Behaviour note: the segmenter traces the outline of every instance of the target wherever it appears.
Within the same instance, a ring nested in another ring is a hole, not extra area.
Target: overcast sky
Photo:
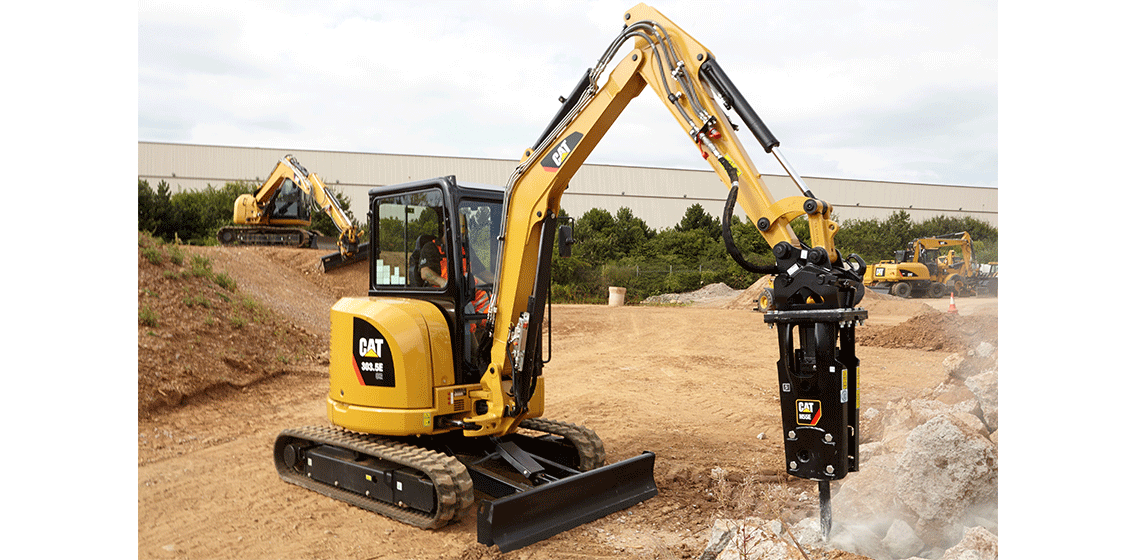
[[[141,0],[138,13],[138,140],[259,147],[517,159],[537,138],[573,86],[617,35],[632,1],[548,2],[331,1],[311,2],[229,0],[225,2]],[[732,1],[710,2],[660,0],[651,4],[709,48],[779,140],[782,152],[800,174],[810,176],[986,186],[998,186],[998,14],[995,1]],[[589,163],[710,169],[649,87],[627,110],[589,158]],[[747,148],[762,173],[785,174],[743,128]]]

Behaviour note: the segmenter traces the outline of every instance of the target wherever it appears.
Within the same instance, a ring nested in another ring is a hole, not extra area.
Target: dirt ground
[[[546,416],[589,426],[603,438],[610,463],[650,450],[656,453],[657,498],[506,555],[477,544],[475,514],[441,530],[421,531],[282,482],[272,465],[272,442],[281,429],[324,423],[329,309],[338,298],[366,294],[366,266],[358,265],[324,275],[319,269],[319,250],[166,246],[166,253],[185,252],[181,265],[171,256],[157,265],[139,257],[139,304],[158,318],[139,327],[138,556],[145,559],[257,559],[261,558],[460,559],[698,558],[715,517],[778,516],[791,523],[816,513],[816,483],[784,477],[775,365],[778,358],[775,334],[749,306],[741,292],[683,306],[552,306],[552,362],[546,366]],[[913,397],[943,382],[943,360],[969,337],[997,331],[997,299],[956,298],[957,315],[944,319],[949,300],[905,300],[869,294],[862,303],[870,315],[860,344],[862,408],[885,409],[888,402]],[[895,327],[906,321],[933,319],[935,329],[956,332],[939,340],[908,340]],[[207,257],[218,280],[186,273],[195,255]],[[846,552],[813,550],[810,558],[862,558]]]

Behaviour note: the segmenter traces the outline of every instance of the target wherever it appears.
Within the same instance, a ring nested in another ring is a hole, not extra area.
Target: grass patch
[[[208,309],[212,308],[212,302],[204,295],[199,294],[195,295],[188,295],[182,298],[182,303],[189,307],[199,306]]]
[[[144,326],[151,327],[158,327],[159,322],[157,313],[147,306],[141,308],[139,311],[139,323]]]
[[[161,264],[164,259],[164,254],[160,248],[152,247],[145,247],[141,249],[142,256],[149,262],[156,265]]]
[[[191,274],[196,277],[212,278],[214,274],[211,268],[212,264],[210,259],[201,255],[194,255],[191,260],[190,266]]]
[[[267,309],[264,305],[252,298],[246,296],[241,298],[239,304],[240,308],[244,310],[255,320],[260,317],[264,317],[270,315]]]
[[[213,280],[216,284],[230,292],[234,292],[237,286],[235,280],[225,272],[223,272],[214,274]]]
[[[184,264],[185,258],[185,252],[180,247],[174,246],[170,246],[170,252],[169,257],[171,262],[176,265],[180,266]]]

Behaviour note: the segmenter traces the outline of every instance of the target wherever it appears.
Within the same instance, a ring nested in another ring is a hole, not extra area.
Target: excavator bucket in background
[[[322,266],[325,272],[362,261],[367,260],[369,253],[369,243],[363,243],[358,245],[358,249],[354,254],[347,256],[338,251],[325,255],[321,258]]]
[[[482,491],[491,484],[496,487],[496,499],[482,501],[478,507],[478,542],[490,546],[496,545],[502,552],[515,550],[645,501],[657,495],[658,491],[653,475],[655,453],[646,452],[636,457],[534,487],[512,486],[495,482],[488,484],[476,467],[469,469],[477,487]]]

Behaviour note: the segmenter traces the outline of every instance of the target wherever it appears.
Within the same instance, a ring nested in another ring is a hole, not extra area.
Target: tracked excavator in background
[[[856,305],[863,295],[863,261],[853,255],[846,261],[833,244],[832,206],[814,196],[779,153],[779,144],[722,69],[710,51],[653,8],[639,4],[624,14],[622,31],[593,68],[589,69],[536,142],[526,151],[504,188],[469,183],[449,176],[372,189],[369,193],[370,267],[368,296],[342,298],[331,309],[330,379],[326,405],[330,425],[282,430],[274,444],[274,463],[283,480],[418,527],[439,528],[455,520],[477,502],[478,542],[511,551],[652,498],[658,492],[653,475],[655,456],[650,451],[607,465],[604,443],[592,429],[546,417],[543,367],[549,357],[551,260],[555,245],[570,247],[570,232],[557,219],[561,198],[571,178],[628,103],[649,85],[729,189],[722,222],[730,253],[750,272],[773,275],[773,310],[764,314],[764,323],[777,330],[781,357],[778,363],[786,469],[791,475],[819,482],[821,524],[831,526],[829,484],[858,469],[859,362],[855,354],[855,328],[868,314]],[[745,152],[719,98],[784,166],[803,194],[774,201]],[[774,249],[775,265],[754,265],[734,244],[728,227],[737,201]],[[796,238],[789,221],[806,215],[813,246]],[[614,55],[628,42],[631,50],[618,61]]]
[[[234,225],[224,227],[217,232],[218,241],[223,245],[272,245],[298,247],[314,247],[319,232],[306,229],[312,224],[310,209],[313,203],[330,217],[339,231],[336,241],[338,252],[326,255],[321,260],[324,270],[330,270],[365,259],[368,253],[366,243],[359,243],[364,232],[353,224],[323,181],[316,173],[309,173],[293,155],[286,155],[277,164],[273,171],[255,194],[241,194],[234,203]]]

